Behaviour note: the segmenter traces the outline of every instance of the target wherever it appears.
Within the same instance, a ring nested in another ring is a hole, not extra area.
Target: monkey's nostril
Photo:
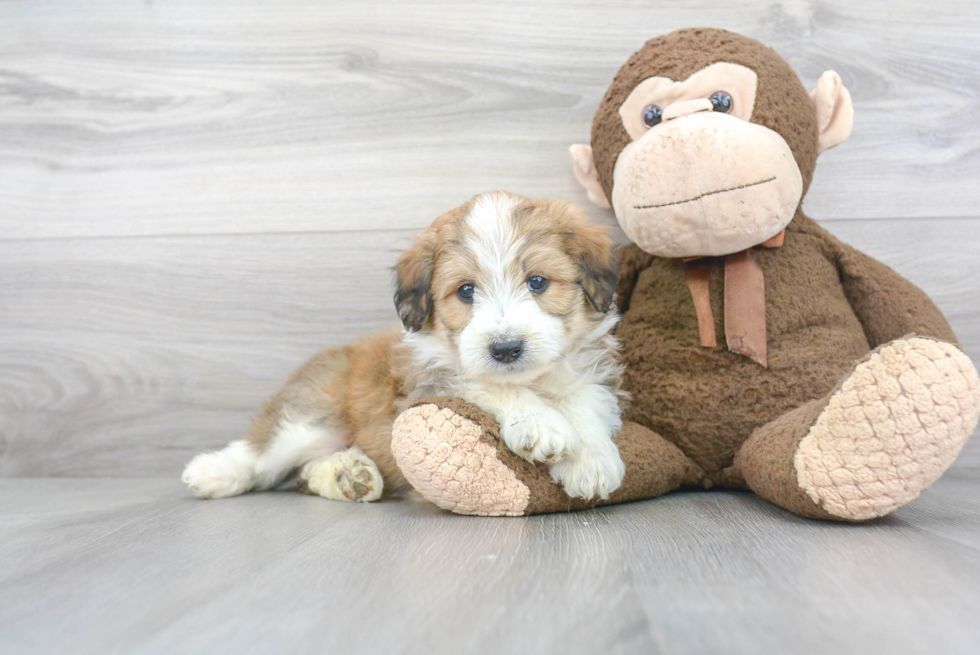
[[[661,118],[666,122],[684,116],[700,112],[709,111],[713,111],[713,106],[710,100],[703,98],[698,99],[683,101],[669,105],[663,110]]]
[[[510,340],[508,341],[496,341],[491,344],[490,351],[493,358],[498,361],[504,363],[510,363],[518,359],[522,355],[524,345],[523,341],[517,340]]]

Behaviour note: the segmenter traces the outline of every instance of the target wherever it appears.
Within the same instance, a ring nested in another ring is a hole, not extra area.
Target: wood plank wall
[[[610,3],[506,0],[482,3],[373,1],[112,2],[105,0],[40,2],[7,0],[0,4],[0,476],[173,476],[193,453],[237,437],[262,400],[312,351],[394,323],[388,267],[416,230],[477,192],[496,188],[587,203],[571,172],[565,148],[588,139],[592,113],[616,69],[645,39],[680,27],[707,24],[739,31],[771,45],[790,62],[810,89],[825,69],[837,69],[854,97],[857,121],[850,141],[823,155],[804,207],[830,230],[897,269],[932,295],[949,317],[969,355],[980,362],[980,10],[976,0],[901,1],[687,2],[648,0]],[[980,468],[980,444],[973,440],[957,465]],[[611,213],[592,208],[594,219],[612,223]]]

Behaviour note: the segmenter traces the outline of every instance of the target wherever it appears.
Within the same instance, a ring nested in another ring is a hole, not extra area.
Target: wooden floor
[[[594,511],[514,519],[461,518],[409,500],[357,505],[284,492],[264,493],[217,501],[200,501],[189,496],[174,479],[0,479],[0,653],[345,653],[497,654],[502,653],[837,654],[904,653],[976,655],[980,637],[980,485],[975,474],[951,472],[913,504],[884,519],[860,526],[799,519],[745,492],[692,492]]]
[[[388,269],[419,228],[476,193],[497,188],[588,203],[571,172],[567,146],[588,140],[592,116],[615,71],[646,39],[681,27],[710,24],[756,37],[783,54],[810,89],[824,70],[837,69],[855,101],[855,129],[849,141],[822,155],[803,207],[832,232],[899,271],[934,297],[975,363],[980,359],[980,7],[976,0],[901,0],[673,1],[669,0],[444,2],[437,0],[0,0],[0,655],[28,653],[373,653],[861,653],[980,653],[980,438],[974,437],[949,473],[920,499],[886,519],[857,527],[801,520],[744,493],[696,493],[577,514],[503,520],[461,519],[409,501],[358,507],[282,492],[214,502],[196,502],[176,480],[189,457],[238,437],[265,398],[312,352],[396,323]],[[594,220],[613,224],[612,213],[590,207]]]

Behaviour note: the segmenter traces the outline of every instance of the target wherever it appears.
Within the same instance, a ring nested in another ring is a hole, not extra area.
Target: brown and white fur
[[[498,419],[505,445],[528,460],[547,462],[551,473],[571,497],[605,498],[620,485],[625,469],[612,437],[621,425],[617,344],[611,333],[618,319],[611,300],[615,286],[614,245],[602,227],[589,224],[580,208],[564,201],[532,200],[504,192],[483,194],[442,216],[420,234],[398,261],[395,302],[404,327],[373,335],[342,348],[323,351],[304,364],[266,405],[244,440],[235,441],[219,452],[200,454],[187,465],[182,479],[198,497],[218,498],[274,487],[298,470],[300,488],[332,499],[370,501],[408,486],[390,452],[391,427],[396,416],[413,403],[433,395],[457,396],[479,405]],[[501,342],[522,343],[516,360],[500,352]],[[472,284],[472,300],[458,291]]]

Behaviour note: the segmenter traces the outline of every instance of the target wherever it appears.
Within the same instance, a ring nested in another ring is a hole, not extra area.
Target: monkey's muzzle
[[[700,112],[673,119],[652,128],[622,151],[615,166],[612,204],[619,222],[629,238],[644,250],[655,255],[672,258],[728,255],[757,245],[776,235],[791,221],[802,196],[802,175],[786,141],[774,130],[721,113]]]

